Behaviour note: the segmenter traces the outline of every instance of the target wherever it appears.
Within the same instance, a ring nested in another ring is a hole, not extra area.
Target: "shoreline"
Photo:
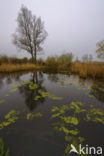
[[[70,65],[65,66],[60,65],[56,67],[49,66],[45,65],[35,65],[31,63],[23,64],[4,64],[0,65],[0,73],[10,73],[19,72],[32,71],[36,71],[40,70],[48,72],[65,72],[65,73],[67,72],[71,74],[77,75],[82,78],[87,79],[85,78],[99,79],[104,80],[104,63],[98,63],[93,62],[89,63],[73,63]]]

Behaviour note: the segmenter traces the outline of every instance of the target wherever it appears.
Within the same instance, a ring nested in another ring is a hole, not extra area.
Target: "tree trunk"
[[[36,55],[36,46],[35,44],[34,54],[35,64],[37,60]]]

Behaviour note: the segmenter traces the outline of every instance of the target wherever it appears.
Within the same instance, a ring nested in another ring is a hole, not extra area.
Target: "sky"
[[[44,22],[46,31],[48,32],[48,36],[43,46],[44,48],[44,54],[39,57],[46,58],[47,56],[54,55],[59,55],[63,53],[64,52],[72,52],[76,58],[76,56],[81,57],[85,54],[92,54],[95,58],[95,52],[97,48],[96,45],[97,42],[104,39],[104,0],[0,0],[0,55],[5,54],[9,56],[26,57],[31,57],[29,56],[31,55],[26,52],[22,52],[18,51],[14,45],[12,43],[12,35],[15,31],[17,26],[16,18],[17,20],[18,13],[20,9],[22,4],[24,4],[28,9],[32,11],[32,13],[38,17],[41,16],[41,18]]]

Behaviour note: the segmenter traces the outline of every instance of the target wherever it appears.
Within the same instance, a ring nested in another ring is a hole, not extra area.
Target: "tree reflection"
[[[103,83],[99,82],[101,83],[96,82],[95,81],[91,87],[91,89],[90,94],[96,97],[96,99],[97,99],[102,102],[104,102],[104,87]]]
[[[43,82],[44,81],[42,72],[33,72],[35,73],[31,73],[31,75],[30,82],[26,83],[25,85],[21,85],[19,88],[20,93],[24,96],[25,100],[25,102],[30,111],[33,111],[37,106],[38,105],[40,104],[38,103],[43,103],[45,101],[45,97],[42,97],[35,101],[34,98],[34,97],[39,96],[40,96],[39,92],[38,91],[40,88],[41,90],[46,92],[46,91],[45,87],[42,86]],[[38,86],[38,88],[34,89],[29,89],[29,85],[31,81],[33,84],[37,84]]]

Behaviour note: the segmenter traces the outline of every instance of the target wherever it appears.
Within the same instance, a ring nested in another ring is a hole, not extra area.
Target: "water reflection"
[[[90,94],[94,96],[95,97],[97,97],[95,98],[102,102],[104,102],[104,85],[102,81],[102,83],[100,82],[101,83],[97,82],[93,82],[92,86],[91,87]]]
[[[42,97],[40,98],[36,101],[35,102],[34,97],[39,96],[40,96],[39,92],[38,91],[40,88],[41,90],[46,92],[45,86],[44,88],[42,85],[44,81],[43,77],[43,73],[41,72],[33,72],[35,73],[31,73],[31,77],[29,82],[24,85],[21,85],[19,88],[20,94],[21,94],[23,95],[25,100],[25,103],[31,112],[32,111],[37,107],[37,104],[38,106],[41,102],[42,104],[45,100],[45,97]],[[37,84],[38,86],[38,88],[34,89],[29,89],[30,81],[31,82],[34,84]]]

